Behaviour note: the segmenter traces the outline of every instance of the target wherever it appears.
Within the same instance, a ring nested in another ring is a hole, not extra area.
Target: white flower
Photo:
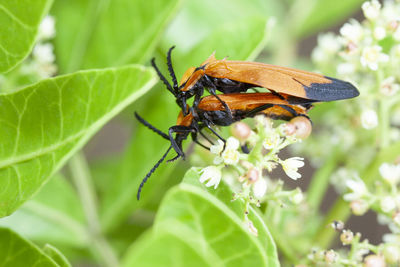
[[[362,39],[364,32],[362,27],[358,21],[354,19],[350,19],[348,23],[346,23],[342,26],[340,30],[340,34],[346,39],[355,43]]]
[[[386,29],[383,27],[379,26],[374,29],[373,34],[375,38],[375,39],[380,40],[384,39],[386,36]]]
[[[377,70],[378,68],[378,64],[381,62],[386,62],[389,60],[389,56],[381,52],[382,48],[382,47],[378,45],[374,45],[374,46],[365,47],[362,52],[362,55],[360,59],[361,64],[365,67],[367,67],[371,69],[372,70]]]
[[[362,6],[362,9],[365,17],[370,20],[375,20],[380,14],[381,4],[376,0],[371,0],[373,1],[364,2]]]
[[[224,151],[221,156],[225,164],[232,165],[238,163],[240,154],[239,153],[237,150],[239,148],[240,144],[240,143],[237,139],[233,137],[229,137],[226,142],[226,147]]]
[[[46,16],[42,21],[39,26],[38,33],[38,40],[41,40],[50,39],[54,37],[56,32],[55,31],[55,22],[54,17],[50,16]]]
[[[55,58],[55,57],[53,53],[53,47],[51,43],[41,44],[40,43],[36,45],[33,50],[33,55],[36,61],[40,64],[46,64],[54,62]]]
[[[350,203],[350,207],[354,215],[360,216],[366,213],[369,207],[368,203],[366,201],[362,200],[355,200]]]
[[[384,163],[380,165],[379,170],[380,174],[386,182],[387,182],[392,185],[396,185],[400,180],[400,164],[394,165],[395,164]]]
[[[378,124],[378,117],[376,112],[372,109],[366,109],[368,110],[364,110],[361,115],[361,124],[363,128],[367,129],[371,129],[375,128]]]
[[[388,96],[392,96],[397,93],[400,89],[400,85],[396,83],[395,82],[395,77],[393,76],[391,76],[383,80],[380,86],[380,91],[383,95]]]
[[[270,150],[275,148],[280,144],[281,140],[281,139],[278,133],[274,132],[272,132],[264,139],[263,146],[264,148]]]
[[[224,142],[222,140],[218,139],[217,142],[219,143],[215,145],[211,145],[210,148],[210,152],[214,154],[219,155],[222,151],[224,146]]]
[[[382,211],[386,212],[386,213],[391,211],[395,209],[396,208],[396,204],[394,199],[392,197],[388,196],[384,197],[380,200],[380,206]]]
[[[238,150],[237,149],[239,148],[240,144],[240,143],[237,139],[233,137],[229,137],[226,142],[226,149]]]
[[[360,199],[368,193],[368,191],[365,184],[359,177],[356,176],[351,179],[346,180],[345,183],[346,187],[352,191],[351,193],[348,193],[343,196],[344,200],[349,201],[358,200]]]
[[[203,183],[207,181],[209,181],[204,185],[207,187],[215,186],[214,187],[215,190],[218,186],[221,180],[222,174],[220,168],[219,168],[215,166],[209,166],[201,170],[202,173],[199,179],[200,182]]]
[[[298,157],[292,157],[281,162],[282,167],[286,174],[291,178],[295,180],[301,178],[301,174],[297,172],[300,167],[304,166],[304,161],[303,163],[304,158]]]
[[[265,195],[267,188],[267,180],[261,177],[253,184],[253,193],[256,198],[261,198]]]

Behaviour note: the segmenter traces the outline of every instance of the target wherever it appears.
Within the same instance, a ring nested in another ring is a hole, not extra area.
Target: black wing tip
[[[307,98],[312,99],[318,101],[332,101],[337,100],[348,99],[356,97],[360,94],[358,90],[354,85],[349,82],[330,77],[324,76],[324,77],[332,82],[328,83],[313,83],[309,86],[305,86],[305,89]]]

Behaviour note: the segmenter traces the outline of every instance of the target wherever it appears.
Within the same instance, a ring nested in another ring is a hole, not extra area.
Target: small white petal
[[[374,36],[377,40],[381,40],[385,38],[386,36],[386,29],[383,27],[382,27],[379,26],[374,29]]]
[[[203,183],[207,181],[209,181],[204,185],[207,187],[215,186],[214,187],[215,190],[218,186],[220,182],[222,176],[220,168],[219,168],[215,166],[208,166],[201,171],[202,173],[199,179],[200,182]]]
[[[55,58],[54,54],[53,53],[53,45],[49,43],[41,44],[40,43],[36,45],[33,50],[33,55],[36,61],[40,63],[38,64],[46,64],[54,62]]]
[[[396,185],[400,180],[400,164],[395,165],[393,164],[384,163],[379,167],[379,171],[384,180],[388,182],[389,184]]]
[[[218,139],[218,144],[214,145],[211,145],[210,147],[210,151],[211,153],[219,155],[222,151],[224,146],[224,142],[222,140]]]
[[[236,150],[229,149],[225,149],[225,150],[222,154],[222,158],[225,164],[232,165],[237,164],[239,161],[239,157],[240,155],[238,151]]]
[[[364,34],[364,32],[363,28],[360,23],[356,20],[355,19],[351,19],[349,22],[344,24],[340,30],[340,34],[346,39],[355,43],[359,42],[362,38]]]
[[[378,126],[378,117],[376,112],[372,109],[366,109],[368,110],[364,110],[361,115],[361,125],[366,129],[372,129]]]
[[[227,142],[226,147],[226,149],[236,150],[237,149],[240,147],[240,143],[237,139],[233,137],[229,137],[226,142]]]
[[[381,52],[382,49],[383,48],[377,45],[366,47],[362,50],[362,54],[360,60],[361,64],[365,67],[367,67],[371,69],[372,70],[377,70],[378,68],[378,63],[382,62],[386,62],[389,60],[389,56]]]
[[[301,174],[297,173],[298,169],[299,168],[304,166],[304,161],[303,163],[304,158],[297,157],[293,157],[291,158],[284,160],[286,161],[281,162],[282,166],[283,169],[288,176],[293,179],[296,180],[300,178],[301,178]]]
[[[368,1],[363,3],[362,8],[364,15],[367,19],[371,20],[375,20],[380,14],[381,4],[376,0],[371,0],[373,1]]]
[[[50,39],[54,37],[56,32],[55,31],[55,22],[54,17],[50,16],[46,16],[42,21],[39,26],[38,33],[38,40]]]
[[[253,184],[253,192],[255,197],[257,198],[261,198],[265,195],[267,188],[267,183],[266,179],[265,179],[261,177]]]
[[[396,204],[394,199],[392,197],[388,196],[382,198],[380,202],[380,206],[383,212],[389,212],[395,209],[396,208]]]

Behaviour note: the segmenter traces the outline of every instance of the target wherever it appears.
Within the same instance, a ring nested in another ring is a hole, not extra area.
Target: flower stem
[[[330,157],[324,164],[313,176],[310,184],[307,191],[307,199],[309,204],[313,211],[317,212],[323,198],[329,185],[330,175],[334,170],[336,166],[337,160],[337,152],[333,151]]]
[[[79,152],[71,158],[69,165],[73,181],[77,189],[85,214],[87,220],[89,236],[93,245],[92,248],[97,257],[99,257],[105,266],[118,266],[118,260],[110,245],[102,234],[97,211],[97,199],[89,168],[85,157],[82,152]]]
[[[351,214],[348,202],[346,202],[342,199],[338,199],[325,217],[324,220],[320,225],[314,237],[314,243],[318,244],[320,247],[325,248],[329,246],[333,238],[336,234],[336,232],[325,227],[331,223],[335,220],[339,220],[345,222],[347,221]],[[381,150],[375,157],[373,161],[362,171],[361,176],[367,187],[372,186],[375,180],[379,174],[379,168],[382,163],[387,162],[393,162],[398,156],[398,151],[400,151],[400,142],[397,142]]]

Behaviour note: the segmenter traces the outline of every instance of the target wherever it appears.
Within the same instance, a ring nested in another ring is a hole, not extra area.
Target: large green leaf
[[[291,23],[294,29],[294,33],[298,38],[302,38],[317,32],[323,29],[336,24],[342,21],[358,9],[360,8],[361,3],[365,2],[365,0],[350,0],[342,1],[320,0],[301,0],[296,2],[292,9],[293,17],[292,16],[293,23]]]
[[[152,70],[139,66],[127,66],[125,67],[100,70],[85,71],[46,80],[11,94],[0,94],[0,111],[2,115],[0,123],[0,138],[2,142],[0,149],[0,216],[8,215],[33,194],[53,174],[61,167],[72,154],[84,145],[87,140],[109,120],[155,84],[155,76]]]
[[[28,201],[19,209],[10,216],[0,219],[0,226],[7,227],[36,242],[45,243],[49,242],[58,245],[65,245],[73,247],[82,248],[87,247],[89,238],[86,228],[86,223],[81,204],[75,191],[65,178],[57,174],[36,194],[34,198]]]
[[[132,265],[141,264],[156,266],[159,258],[166,259],[165,262],[172,263],[167,266],[174,266],[175,261],[175,245],[187,252],[196,253],[199,258],[209,266],[279,266],[276,247],[266,225],[257,211],[250,207],[249,217],[258,231],[257,237],[252,234],[243,219],[245,206],[240,200],[231,202],[232,192],[226,184],[221,184],[217,190],[205,188],[199,181],[199,169],[192,168],[185,176],[183,183],[170,191],[164,199],[159,209],[151,238],[158,241],[150,243],[145,251],[136,245],[125,256]],[[157,248],[158,257],[150,257]]]
[[[138,127],[126,152],[119,170],[119,175],[110,177],[113,181],[104,198],[101,209],[101,218],[103,226],[107,229],[116,225],[134,210],[140,208],[148,201],[155,197],[161,187],[165,186],[165,181],[173,170],[173,163],[163,163],[146,184],[140,201],[135,200],[137,189],[142,179],[166,150],[169,145],[167,141],[136,122]],[[180,52],[178,43],[173,55],[174,66],[178,77],[191,65],[197,65],[204,61],[215,49],[220,57],[229,56],[236,60],[253,59],[266,43],[266,19],[258,18],[249,18],[215,28],[213,32],[185,54]],[[175,125],[178,109],[173,97],[163,85],[154,89],[153,94],[140,101],[138,111],[144,118],[164,132],[170,127]],[[159,67],[165,67],[165,53],[162,59],[157,60]],[[185,40],[176,40],[180,43]],[[246,39],[240,38],[246,35]],[[171,152],[171,157],[175,154]]]
[[[47,255],[46,252],[40,250],[39,248],[29,241],[24,239],[20,236],[13,232],[9,229],[4,228],[0,228],[0,253],[1,265],[4,266],[22,267],[29,266],[39,266],[43,267],[47,266],[52,267],[67,266],[64,261],[64,265],[59,265],[56,260],[51,259],[55,255],[52,253],[51,255]]]
[[[52,0],[22,0],[18,1],[0,0],[0,73],[5,72],[11,69],[25,58],[30,52],[34,43],[39,24],[53,2]]]
[[[149,57],[155,47],[160,35],[167,23],[175,12],[181,0],[149,0],[145,1],[137,0],[115,0],[111,1],[105,0],[69,0],[67,1],[56,1],[52,11],[57,18],[57,36],[55,41],[56,47],[57,62],[62,72],[70,72],[82,68],[89,68],[121,65],[129,63],[141,63]]]

